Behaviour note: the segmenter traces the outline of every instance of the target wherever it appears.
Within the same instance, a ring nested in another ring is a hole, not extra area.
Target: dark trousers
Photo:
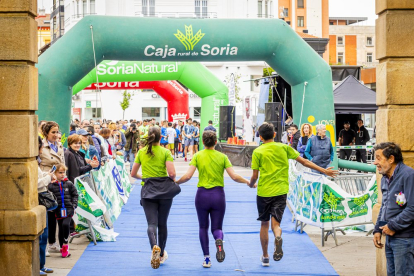
[[[144,209],[145,214],[147,221],[148,227],[147,232],[151,248],[152,249],[154,245],[158,245],[161,249],[161,256],[163,256],[168,234],[167,227],[167,222],[170,210],[172,205],[173,199],[141,199],[141,203]],[[156,233],[158,229],[158,234]]]
[[[67,218],[59,219],[57,220],[59,227],[59,236],[58,234],[59,240],[59,242],[61,249],[63,245],[68,243],[68,240],[70,232],[70,226],[72,218],[73,217],[65,217]]]
[[[48,236],[49,244],[51,245],[55,243],[56,241],[56,233],[57,223],[55,215],[55,212],[47,212],[48,220]]]
[[[223,233],[222,229],[223,223],[226,207],[226,203],[224,189],[221,187],[216,187],[209,189],[207,189],[200,187],[197,191],[195,202],[199,223],[199,237],[204,256],[205,255],[210,255],[209,250],[209,240],[208,233],[210,221],[211,219],[211,231],[215,240],[219,239],[223,239]]]
[[[363,163],[367,163],[366,158],[366,150],[364,149],[360,149],[356,150],[356,158],[357,162],[361,162],[361,159]]]
[[[179,148],[179,143],[180,143],[178,139],[175,139],[174,142],[174,155],[177,156],[178,156]]]
[[[352,151],[352,149],[341,149],[340,152],[340,159],[348,160],[350,158]]]

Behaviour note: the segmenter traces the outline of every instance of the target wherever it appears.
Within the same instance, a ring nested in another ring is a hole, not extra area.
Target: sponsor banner
[[[93,178],[97,189],[98,195],[103,201],[107,208],[107,212],[104,213],[104,218],[106,223],[108,227],[113,228],[113,224],[119,216],[121,212],[122,207],[124,203],[120,196],[119,192],[111,172],[110,165],[107,163],[97,171],[92,171]]]
[[[378,193],[377,188],[376,176],[374,174],[366,189],[362,191],[361,186],[355,185],[360,193],[357,197],[346,192],[335,183],[324,177],[297,170],[293,161],[290,165],[289,182],[290,188],[288,196],[288,201],[295,215],[296,219],[305,223],[322,228],[329,227],[327,228],[369,223],[372,222],[372,208],[377,202]]]
[[[86,218],[92,221],[96,220],[96,218],[102,216],[106,211],[106,207],[104,204],[89,186],[86,182],[80,180],[80,178],[76,178],[75,181],[78,194],[78,207],[76,212]]]

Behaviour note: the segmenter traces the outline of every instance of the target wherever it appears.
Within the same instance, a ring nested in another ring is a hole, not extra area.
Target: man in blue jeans
[[[414,170],[403,163],[403,159],[400,147],[394,143],[390,142],[375,145],[375,163],[379,173],[383,175],[381,182],[381,188],[383,197],[381,207],[375,227],[373,240],[375,247],[380,249],[384,247],[381,241],[381,235],[386,235],[385,251],[387,262],[387,276],[414,275]]]

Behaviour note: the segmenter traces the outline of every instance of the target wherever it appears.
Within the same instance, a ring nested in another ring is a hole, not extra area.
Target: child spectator
[[[78,195],[77,190],[73,183],[67,179],[66,174],[67,167],[62,164],[58,164],[55,171],[56,181],[49,184],[47,189],[51,192],[56,196],[58,204],[58,208],[54,211],[59,227],[59,241],[61,249],[60,250],[63,258],[69,257],[70,255],[69,251],[68,240],[70,232],[70,225],[72,217],[77,206],[78,200]]]

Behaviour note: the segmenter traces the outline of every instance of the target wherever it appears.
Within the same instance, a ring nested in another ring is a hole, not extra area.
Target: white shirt
[[[176,135],[176,130],[171,127],[168,127],[167,129],[168,143],[170,144],[174,144],[174,139]]]

